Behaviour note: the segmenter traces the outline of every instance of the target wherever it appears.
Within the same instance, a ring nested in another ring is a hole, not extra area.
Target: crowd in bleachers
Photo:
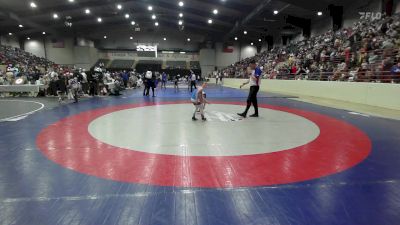
[[[198,70],[201,69],[200,62],[198,61],[190,61],[190,69],[194,70]]]
[[[113,95],[119,95],[121,91],[127,88],[134,88],[144,86],[145,81],[144,76],[144,72],[139,72],[131,69],[130,71],[110,68],[108,71],[105,67],[105,63],[110,64],[105,60],[99,60],[95,67],[88,72],[83,69],[58,65],[43,58],[37,57],[20,49],[11,47],[1,46],[0,59],[0,85],[33,85],[40,86],[39,96],[58,96],[60,103],[68,99],[78,101],[80,96]],[[154,64],[161,68],[161,61],[151,61],[144,71],[149,70]],[[154,72],[154,80],[160,81],[162,80],[160,72]],[[186,62],[176,62],[180,65],[186,65]],[[14,92],[19,95],[23,93]],[[129,61],[130,65],[134,61]],[[184,74],[183,70],[178,70]],[[152,70],[156,71],[162,70]]]
[[[132,72],[122,71],[108,72],[102,69],[100,71],[87,71],[78,68],[61,66],[54,63],[46,59],[35,56],[18,48],[6,46],[0,46],[0,85],[37,85],[41,87],[40,95],[53,96],[58,96],[60,101],[64,101],[67,96],[71,99],[77,100],[77,96],[86,95],[99,95],[118,94],[119,91],[129,86],[136,86],[135,76]]]
[[[400,15],[397,14],[391,17],[384,17],[373,21],[361,20],[350,27],[334,31],[329,31],[321,35],[316,36],[293,43],[286,46],[274,48],[238,62],[223,70],[222,73],[230,77],[246,77],[246,71],[248,64],[251,60],[256,60],[263,70],[265,78],[276,79],[298,79],[319,80],[368,82],[372,81],[379,82],[400,82]]]
[[[0,65],[13,65],[18,68],[22,71],[24,72],[36,69],[43,68],[47,68],[53,65],[54,65],[54,63],[44,58],[38,57],[21,49],[8,46],[2,46],[1,44],[0,49]]]
[[[55,66],[54,63],[44,58],[38,57],[30,53],[24,51],[18,48],[0,45],[0,65],[2,65],[2,68],[0,68],[0,85],[7,84],[12,85],[17,77],[23,78],[23,83],[33,83],[38,80],[41,74],[42,74],[50,68]]]

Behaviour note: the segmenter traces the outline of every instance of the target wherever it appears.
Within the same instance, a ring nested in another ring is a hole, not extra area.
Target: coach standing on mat
[[[245,118],[247,115],[248,111],[252,103],[255,111],[254,115],[250,115],[250,117],[259,117],[258,112],[257,93],[258,93],[261,80],[262,70],[258,67],[257,67],[256,63],[253,59],[250,63],[249,68],[250,66],[251,72],[250,79],[246,82],[241,85],[240,88],[250,83],[250,88],[249,95],[247,101],[247,105],[246,110],[242,113],[238,113],[238,115]]]

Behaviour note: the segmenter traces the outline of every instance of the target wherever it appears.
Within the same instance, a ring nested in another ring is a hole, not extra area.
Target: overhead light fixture
[[[252,43],[251,41],[251,45],[254,45],[253,41]]]
[[[192,40],[189,38],[187,38],[187,41],[190,42]]]
[[[237,36],[236,38],[235,36],[234,40],[238,40]]]
[[[97,22],[101,23],[102,22],[102,18],[100,17],[98,17],[97,20]]]
[[[30,5],[31,8],[37,8],[37,6],[35,2],[31,2]]]
[[[118,4],[117,7],[118,10],[121,10],[122,9],[122,5],[120,4]]]
[[[242,32],[246,35],[247,35],[247,31]]]
[[[159,23],[157,22],[155,22],[155,26],[159,26]]]
[[[24,27],[21,23],[19,26],[19,28],[23,28]]]
[[[90,14],[91,13],[90,9],[85,9],[85,14]]]
[[[185,6],[184,5],[184,2],[182,1],[181,1],[177,4],[181,7]]]
[[[182,19],[181,21],[180,19],[178,22],[179,25],[182,25],[183,23]]]
[[[54,13],[53,16],[54,19],[58,19],[59,18],[58,14]]]
[[[213,20],[212,19],[208,19],[208,23],[211,24],[213,23]]]
[[[213,14],[217,15],[218,14],[218,10],[216,9],[214,9],[213,12]]]
[[[261,39],[257,40],[260,42],[263,40]]]
[[[168,39],[164,37],[163,40],[166,41]]]
[[[7,35],[12,36],[13,34],[11,32]]]
[[[186,54],[186,52],[182,51],[181,50],[180,54]]]
[[[130,16],[129,14],[125,14],[125,18],[127,19],[131,17]]]
[[[42,32],[43,35],[47,34],[45,33],[47,32]]]
[[[67,0],[72,3],[75,1],[73,0]]]
[[[324,14],[320,11],[318,12],[317,13],[318,16],[322,16]]]
[[[150,17],[154,20],[156,19],[156,15],[154,14]]]
[[[130,40],[133,40],[133,37],[131,35]]]
[[[131,21],[131,25],[135,25],[135,21]]]
[[[153,10],[153,8],[150,4],[150,6],[148,6],[148,10],[151,11]]]
[[[30,40],[30,37],[27,37],[27,40]]]
[[[102,37],[105,39],[107,39],[107,36]]]
[[[183,17],[183,13],[179,13],[179,17],[182,18]]]
[[[274,15],[278,15],[276,14],[280,13],[276,10],[274,10],[273,13]]]

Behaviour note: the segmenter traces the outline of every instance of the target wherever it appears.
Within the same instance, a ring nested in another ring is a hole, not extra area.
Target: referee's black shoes
[[[244,113],[239,113],[236,115],[242,116],[240,117],[246,118],[246,114]],[[260,116],[257,114],[253,114],[248,117],[256,118]]]
[[[237,115],[242,116],[240,117],[246,118],[246,114],[244,113],[237,113]]]

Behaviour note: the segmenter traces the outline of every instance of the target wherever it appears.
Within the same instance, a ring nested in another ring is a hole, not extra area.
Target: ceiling
[[[317,17],[316,12],[321,11],[328,15],[327,8],[328,4],[345,5],[345,0],[220,0],[182,0],[185,6],[181,7],[177,4],[180,0],[70,0],[34,0],[0,0],[0,32],[4,34],[12,33],[21,37],[39,35],[44,31],[48,34],[61,35],[73,35],[96,39],[102,38],[106,34],[118,33],[118,35],[131,35],[135,32],[135,28],[140,28],[140,32],[176,32],[191,33],[203,36],[205,40],[228,40],[236,36],[240,38],[249,40],[261,38],[272,33],[300,33],[301,29],[286,23],[287,15],[310,19]],[[72,28],[65,25],[67,15],[72,18],[67,21],[72,23]],[[29,7],[32,1],[36,4],[36,8]],[[178,20],[183,20],[183,27],[178,25]],[[151,12],[147,9],[150,5],[154,8]],[[218,9],[218,15],[213,14],[214,9]],[[274,10],[280,11],[277,15],[272,14]],[[158,18],[154,20],[150,17],[154,14]],[[101,24],[97,20],[98,16],[102,18]],[[178,17],[178,13],[183,13],[183,18]],[[90,14],[85,13],[86,8],[90,10]],[[58,19],[53,18],[54,13],[58,15]],[[19,24],[23,24],[24,28],[18,28]],[[247,30],[248,34],[244,35],[243,30]],[[125,14],[129,14],[129,19],[125,18]],[[131,26],[131,21],[135,21],[135,25]],[[117,9],[117,5],[121,5],[121,9]],[[207,23],[212,18],[212,24]],[[160,26],[154,26],[156,21]]]

